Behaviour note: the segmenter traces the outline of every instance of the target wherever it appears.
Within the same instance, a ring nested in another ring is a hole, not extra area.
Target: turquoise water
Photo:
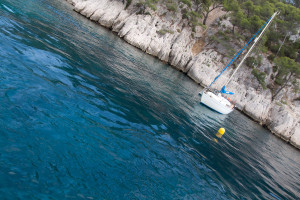
[[[71,7],[63,0],[0,0],[0,172],[0,199],[246,199],[297,199],[300,195],[300,152],[279,139],[237,111],[225,116],[216,113],[199,104],[199,87],[184,75],[129,45],[107,30],[96,25],[73,11]],[[216,138],[216,132],[221,127],[227,128],[223,138]]]

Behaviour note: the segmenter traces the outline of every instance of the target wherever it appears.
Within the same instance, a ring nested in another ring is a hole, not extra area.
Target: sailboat
[[[212,82],[209,86],[199,93],[201,96],[201,103],[221,114],[228,114],[234,110],[235,105],[231,102],[229,98],[224,97],[223,94],[228,94],[232,95],[235,93],[228,91],[226,91],[226,87],[230,82],[237,71],[242,65],[243,63],[250,53],[265,31],[271,23],[275,16],[279,14],[279,12],[275,12],[268,20],[259,30],[249,41],[237,54],[221,72]],[[210,89],[211,86],[232,63],[252,41],[253,40],[255,41],[254,42],[235,70],[220,91]],[[255,37],[259,34],[257,38]]]

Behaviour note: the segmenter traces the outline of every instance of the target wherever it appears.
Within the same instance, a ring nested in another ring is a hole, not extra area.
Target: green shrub
[[[270,55],[267,57],[269,61],[274,61],[275,57],[272,53],[271,55]]]
[[[297,49],[294,49],[293,46],[286,46],[284,49],[284,53],[286,57],[288,57],[292,59],[296,59],[297,55]]]
[[[265,46],[262,46],[259,48],[262,53],[266,53],[268,50],[269,49]]]
[[[155,5],[151,3],[148,4],[148,5],[150,9],[153,9],[151,10],[156,11],[157,9],[156,5]]]
[[[255,58],[256,57],[247,57],[245,61],[246,66],[247,66],[251,68],[252,68],[258,64]]]
[[[125,8],[126,9],[131,5],[132,1],[133,0],[127,0]]]
[[[294,79],[292,83],[294,87],[294,92],[297,94],[299,92],[300,88],[299,82],[295,79]]]
[[[186,8],[181,10],[182,18],[184,19],[188,19],[189,17],[189,15],[187,9]]]
[[[260,54],[257,58],[257,65],[260,66],[261,66],[262,62],[262,56]]]
[[[237,39],[245,41],[245,37],[237,32],[234,32],[234,35]]]
[[[279,67],[275,65],[274,67],[273,65],[273,73],[277,72],[278,68]]]
[[[279,49],[280,45],[272,45],[271,47],[270,45],[270,50],[274,53],[276,54]]]
[[[253,68],[252,73],[254,76],[258,81],[262,87],[264,89],[268,88],[266,86],[265,80],[266,74],[264,72],[260,72],[258,69],[254,69]]]
[[[228,32],[224,31],[226,32],[220,31],[219,30],[216,34],[218,35],[216,36],[222,37],[225,41],[229,41],[230,39],[228,35]]]
[[[281,100],[281,103],[287,105],[287,102],[285,100]]]
[[[260,66],[262,62],[262,57],[260,56],[256,56],[258,57],[247,57],[245,61],[245,63],[248,67],[253,68],[255,67],[253,66]]]
[[[185,4],[189,7],[191,7],[192,3],[191,4],[191,0],[178,0],[181,2]]]
[[[177,10],[177,5],[174,3],[167,3],[166,6],[169,12],[170,11],[173,12],[171,11],[176,12]]]
[[[162,29],[156,32],[161,35],[165,35],[166,33],[173,34],[174,34],[174,31],[166,29]]]
[[[275,83],[279,85],[281,85],[285,82],[284,81],[281,76],[279,76],[277,75],[275,79]]]

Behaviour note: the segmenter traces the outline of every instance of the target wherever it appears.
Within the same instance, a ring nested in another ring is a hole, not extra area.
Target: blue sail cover
[[[234,95],[233,94],[235,93],[228,91],[224,90],[226,89],[225,86],[223,86],[220,92],[226,94]]]

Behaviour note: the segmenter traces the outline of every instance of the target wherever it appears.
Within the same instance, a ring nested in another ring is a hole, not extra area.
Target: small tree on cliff
[[[124,5],[126,1],[126,4],[125,9],[126,9],[131,5],[132,1],[133,0],[122,0],[122,1]]]
[[[207,20],[210,13],[214,10],[218,8],[222,8],[224,3],[224,0],[195,0],[195,5],[196,3],[198,11],[203,17],[202,25],[206,25]]]
[[[255,8],[252,1],[250,0],[247,1],[242,4],[242,8],[246,10],[246,12],[247,18],[251,17],[249,16],[253,14]]]
[[[242,22],[245,17],[245,16],[240,7],[240,6],[237,1],[233,1],[227,0],[226,2],[225,0],[224,6],[225,10],[230,11],[231,14],[230,15],[232,26],[233,24],[232,32],[235,33],[235,27],[241,27]]]
[[[278,73],[276,77],[275,83],[276,83],[281,86],[279,88],[273,95],[272,98],[272,101],[279,93],[282,89],[286,87],[289,82],[291,82],[293,77],[295,78],[299,78],[300,76],[300,64],[294,61],[294,60],[287,57],[279,57],[281,58],[276,58],[274,61],[278,68]]]
[[[156,4],[157,4],[159,0],[141,0],[134,5],[136,6],[138,10],[137,9],[137,14],[145,14],[146,9],[149,8],[153,10],[154,11],[158,10],[157,9]]]

